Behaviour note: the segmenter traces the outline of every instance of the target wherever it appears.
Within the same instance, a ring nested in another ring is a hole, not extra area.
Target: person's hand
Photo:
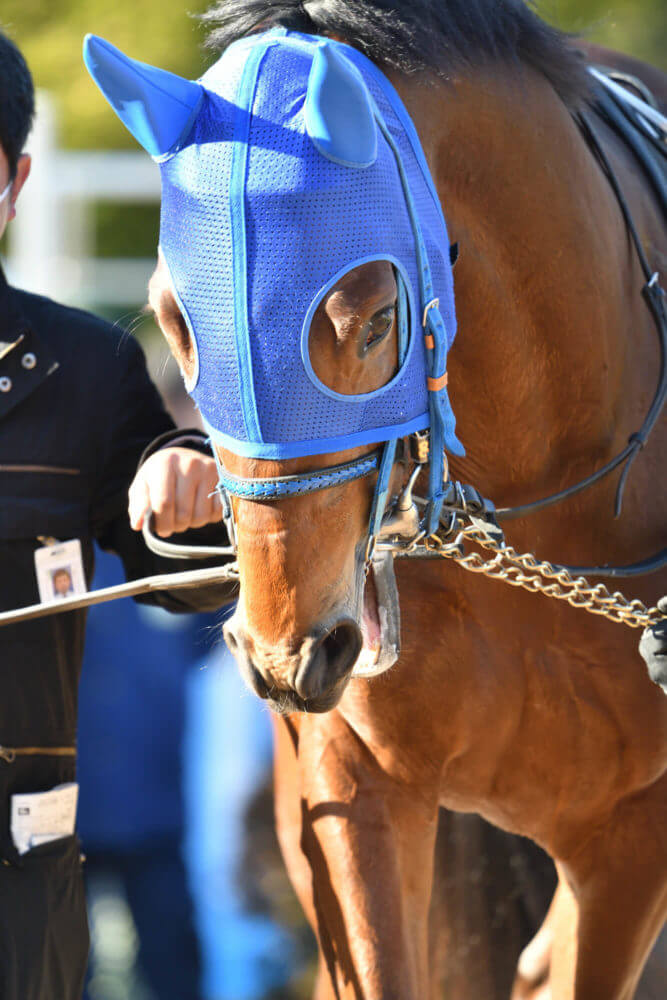
[[[154,514],[154,530],[162,537],[221,520],[222,513],[220,501],[216,489],[218,477],[215,461],[193,449],[174,447],[160,450],[151,455],[139,470],[129,490],[129,516],[133,530],[141,530],[146,514],[152,510]]]

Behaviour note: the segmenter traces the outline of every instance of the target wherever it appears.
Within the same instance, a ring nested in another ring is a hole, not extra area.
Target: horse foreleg
[[[567,878],[568,886],[562,885],[562,905],[556,908],[550,975],[551,995],[559,1000],[632,1000],[646,959],[667,917],[667,778],[632,799],[619,804],[604,828],[577,853],[559,866],[559,873]]]
[[[279,732],[277,778],[279,835],[292,879],[317,936],[321,957],[316,1000],[421,1000],[428,995],[428,922],[437,816],[436,790],[429,796],[423,788],[405,787],[387,777],[362,743],[335,711],[323,717],[311,716],[299,719],[298,746]],[[287,768],[291,768],[289,792],[285,785]],[[280,763],[292,752],[292,761]]]
[[[299,716],[287,718],[274,717],[275,752],[274,761],[274,793],[277,835],[290,880],[311,927],[316,928],[316,912],[313,894],[313,881],[308,859],[302,848],[301,786],[298,759]],[[323,955],[320,950],[316,983],[312,1000],[337,1000]]]

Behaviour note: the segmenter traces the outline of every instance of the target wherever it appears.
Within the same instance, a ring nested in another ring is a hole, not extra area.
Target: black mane
[[[306,33],[336,36],[360,49],[379,66],[390,67],[408,74],[429,69],[443,76],[452,70],[490,59],[526,64],[544,75],[568,106],[576,108],[587,95],[588,88],[583,60],[566,35],[542,21],[524,0],[357,0],[218,0],[202,18],[212,27],[207,46],[222,50],[235,40],[254,31],[279,25]]]

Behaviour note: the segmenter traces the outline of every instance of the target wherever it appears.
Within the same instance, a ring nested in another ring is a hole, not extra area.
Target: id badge
[[[35,566],[38,588],[41,603],[53,603],[71,596],[86,593],[87,589],[83,565],[81,545],[79,538],[64,542],[60,542],[37,549],[34,554]]]
[[[13,842],[19,854],[23,855],[33,848],[49,842],[74,834],[79,785],[73,782],[59,785],[49,791],[43,792],[14,794],[10,796],[11,806],[11,817],[10,826]]]

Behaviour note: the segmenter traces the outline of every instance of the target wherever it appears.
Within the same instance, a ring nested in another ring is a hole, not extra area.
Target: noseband
[[[378,471],[378,478],[375,489],[366,548],[366,562],[370,563],[387,504],[389,481],[396,454],[396,442],[390,442],[383,447],[346,463],[334,465],[307,472],[284,476],[263,478],[246,478],[233,475],[224,468],[214,448],[219,474],[218,488],[221,500],[225,525],[235,551],[237,534],[230,497],[259,502],[269,502],[307,495],[369,476]]]
[[[349,462],[309,472],[279,477],[259,478],[245,478],[236,476],[230,473],[219,463],[219,490],[243,499],[262,501],[269,501],[304,495],[323,489],[340,485],[372,474],[378,467],[380,460],[380,451],[374,451]]]

